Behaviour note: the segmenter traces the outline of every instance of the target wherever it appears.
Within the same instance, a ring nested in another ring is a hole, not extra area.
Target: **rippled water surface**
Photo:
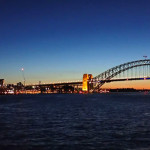
[[[56,150],[60,149],[67,150],[93,150],[97,149],[112,150],[150,150],[150,95],[142,93],[125,93],[123,94],[89,94],[85,95],[71,94],[63,94],[41,95],[34,95],[0,96],[0,149],[13,149],[26,150],[33,149]]]

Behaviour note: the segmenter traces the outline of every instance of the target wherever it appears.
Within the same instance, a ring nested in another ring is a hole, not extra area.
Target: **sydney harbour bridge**
[[[121,64],[117,66],[111,68],[105,71],[94,77],[93,78],[92,74],[84,74],[83,76],[83,80],[81,81],[75,81],[65,82],[53,83],[36,85],[34,86],[38,86],[42,89],[46,88],[52,91],[55,90],[60,91],[60,93],[65,90],[63,89],[75,90],[75,89],[77,90],[82,87],[82,91],[87,92],[98,92],[105,83],[116,82],[123,81],[142,80],[149,80],[150,78],[150,59],[143,59],[145,60],[141,60],[133,61]]]

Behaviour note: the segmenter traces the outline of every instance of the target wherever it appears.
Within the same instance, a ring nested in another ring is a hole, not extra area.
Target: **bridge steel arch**
[[[127,70],[132,69],[132,68],[141,66],[150,65],[150,59],[143,59],[145,60],[140,60],[128,62],[114,67],[109,69],[106,71],[98,75],[92,79],[92,82],[95,83],[95,88],[93,89],[97,89],[101,87],[105,82],[106,81],[111,79],[121,73]]]

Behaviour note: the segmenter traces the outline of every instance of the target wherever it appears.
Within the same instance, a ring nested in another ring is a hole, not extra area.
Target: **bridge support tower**
[[[92,74],[84,74],[83,76],[83,80],[82,91],[86,93],[88,93],[89,92],[92,87],[93,89],[93,87],[92,83],[89,83],[93,77]]]

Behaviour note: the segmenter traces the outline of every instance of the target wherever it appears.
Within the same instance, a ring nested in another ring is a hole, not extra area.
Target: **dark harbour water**
[[[88,95],[69,94],[36,95],[0,96],[0,149],[5,150],[5,149],[28,150],[32,149],[53,150],[150,150],[150,95],[142,93],[128,93],[112,94],[86,94]]]

